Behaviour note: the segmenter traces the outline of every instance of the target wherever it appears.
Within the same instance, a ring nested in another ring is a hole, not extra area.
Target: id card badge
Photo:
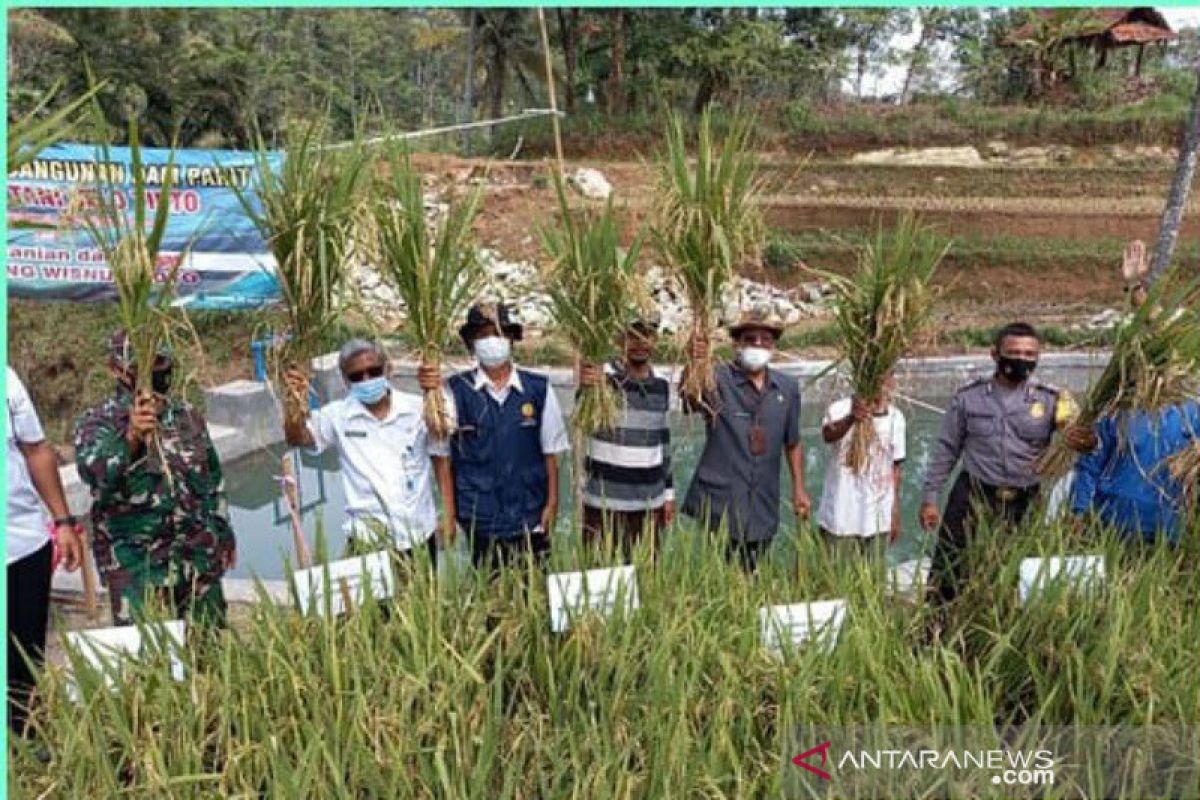
[[[754,423],[750,429],[750,453],[754,456],[763,456],[767,451],[767,439],[765,430],[760,423]]]

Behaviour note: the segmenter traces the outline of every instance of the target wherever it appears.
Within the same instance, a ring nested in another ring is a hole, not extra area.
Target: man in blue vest
[[[559,502],[558,456],[569,448],[562,414],[547,377],[513,366],[510,345],[522,337],[522,327],[511,319],[509,309],[502,304],[480,304],[471,308],[459,334],[478,362],[478,367],[453,375],[445,384],[447,410],[453,432],[447,441],[432,443],[430,450],[446,506],[469,538],[473,564],[494,567],[523,560],[528,552],[540,561],[547,556]],[[440,374],[435,368],[422,368],[418,379],[423,389],[435,389],[442,384]]]

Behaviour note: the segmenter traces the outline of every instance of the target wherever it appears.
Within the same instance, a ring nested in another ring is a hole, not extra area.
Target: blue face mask
[[[386,375],[375,378],[371,378],[350,384],[350,395],[361,403],[368,406],[379,402],[386,394],[390,385]]]

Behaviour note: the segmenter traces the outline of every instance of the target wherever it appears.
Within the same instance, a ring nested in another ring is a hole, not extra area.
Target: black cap
[[[503,335],[515,341],[521,341],[523,334],[523,329],[520,324],[512,320],[509,308],[504,303],[480,303],[471,307],[468,312],[466,322],[459,330],[460,336],[469,347],[474,332],[488,324],[494,324]]]

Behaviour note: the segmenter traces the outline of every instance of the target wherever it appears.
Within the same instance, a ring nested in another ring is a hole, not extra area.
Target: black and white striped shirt
[[[674,500],[670,455],[670,435],[668,419],[670,388],[667,380],[653,373],[643,380],[628,375],[620,364],[605,365],[606,375],[614,387],[624,395],[624,407],[615,429],[598,432],[587,441],[585,455],[586,482],[583,499],[586,505],[613,511],[640,511],[659,508],[666,502]]]

